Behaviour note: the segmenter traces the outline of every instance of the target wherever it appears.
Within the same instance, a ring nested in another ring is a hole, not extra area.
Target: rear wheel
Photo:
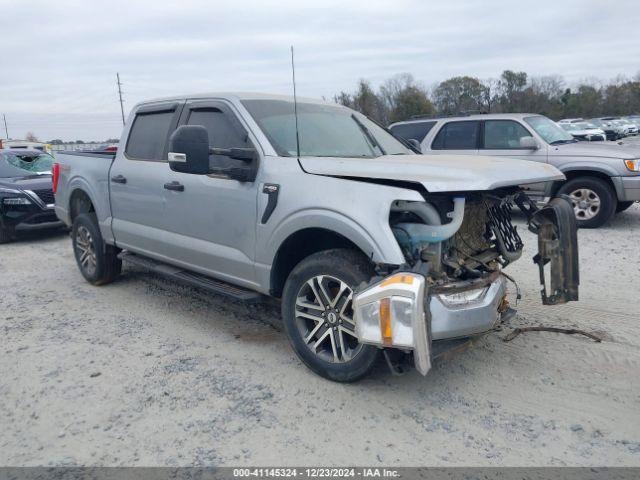
[[[593,177],[579,177],[568,181],[559,189],[557,193],[569,196],[573,206],[578,228],[597,228],[604,224],[615,213],[617,202],[614,192],[607,182],[599,178]]]
[[[626,201],[622,202],[618,201],[616,209],[616,213],[620,213],[626,210],[632,206],[635,202],[633,201]]]
[[[118,249],[104,243],[94,214],[80,214],[73,221],[72,236],[73,249],[77,264],[84,278],[90,283],[97,286],[106,284],[111,282],[120,274],[122,265],[121,260],[117,258]]]
[[[374,346],[360,344],[355,336],[352,305],[353,290],[361,283],[369,280],[375,274],[368,259],[357,251],[345,249],[333,249],[314,254],[301,261],[290,274],[284,287],[282,306],[283,321],[288,338],[296,354],[311,370],[323,377],[334,381],[347,382],[357,381],[367,375],[373,367],[378,356],[379,349]]]

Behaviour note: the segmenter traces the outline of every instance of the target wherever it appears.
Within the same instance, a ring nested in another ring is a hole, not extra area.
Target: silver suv
[[[530,196],[545,198],[565,194],[571,197],[578,225],[584,228],[593,228],[601,226],[615,213],[625,210],[640,199],[640,148],[607,142],[594,144],[577,141],[553,121],[541,115],[523,113],[519,114],[485,114],[440,118],[421,118],[392,124],[389,128],[395,135],[418,145],[423,154],[439,154],[485,155],[537,161],[553,165],[565,174],[566,180],[528,185],[526,189]]]

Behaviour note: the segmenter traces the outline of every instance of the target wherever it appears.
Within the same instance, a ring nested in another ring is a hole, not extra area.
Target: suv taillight
[[[57,192],[58,180],[59,180],[60,164],[58,163],[54,163],[52,167],[52,190],[54,194]]]

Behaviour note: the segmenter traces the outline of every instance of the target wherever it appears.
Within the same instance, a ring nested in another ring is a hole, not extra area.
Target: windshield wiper
[[[575,143],[578,141],[575,139],[568,139],[566,140],[557,140],[550,143],[550,145],[557,145],[569,143]]]
[[[379,149],[382,155],[386,155],[386,152],[364,124],[352,113],[351,117],[356,123],[367,138],[371,144]]]

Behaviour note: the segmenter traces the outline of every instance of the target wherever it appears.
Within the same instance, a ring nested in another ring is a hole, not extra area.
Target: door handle
[[[113,183],[126,184],[127,180],[126,179],[123,175],[117,175],[110,178]]]
[[[176,181],[172,181],[164,184],[164,188],[168,190],[175,191],[184,191],[184,185]]]

